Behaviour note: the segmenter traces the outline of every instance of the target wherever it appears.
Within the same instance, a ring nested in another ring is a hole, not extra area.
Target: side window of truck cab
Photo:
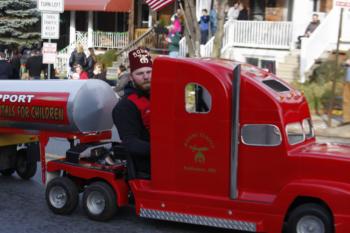
[[[211,110],[212,104],[212,100],[211,95],[205,87],[199,84],[195,83],[190,83],[186,85],[185,90],[185,108],[188,113],[209,113]]]
[[[270,124],[245,124],[247,125],[243,125],[241,132],[241,138],[242,142],[246,145],[253,146],[277,146],[281,144],[282,140],[281,133],[278,127],[274,125]]]

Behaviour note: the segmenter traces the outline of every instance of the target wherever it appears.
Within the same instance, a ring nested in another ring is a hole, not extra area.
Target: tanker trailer
[[[116,95],[109,86],[105,82],[98,80],[52,80],[44,81],[40,80],[20,81],[13,81],[5,80],[0,82],[0,172],[4,175],[10,175],[16,170],[19,176],[25,179],[32,177],[36,171],[36,162],[40,159],[39,136],[44,132],[47,138],[52,136],[65,137],[61,135],[84,135],[111,130],[113,123],[111,112],[117,101]],[[45,147],[48,140],[43,140],[46,142],[41,142]]]

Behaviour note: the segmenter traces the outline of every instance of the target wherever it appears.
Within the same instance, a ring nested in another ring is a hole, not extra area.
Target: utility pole
[[[340,15],[339,27],[338,31],[338,35],[336,53],[336,62],[335,67],[336,65],[335,75],[333,76],[332,87],[331,97],[330,100],[328,112],[328,119],[327,124],[330,128],[332,125],[332,112],[334,104],[335,97],[335,93],[337,78],[339,75],[340,70],[339,65],[339,53],[340,39],[342,32],[342,28],[343,16],[344,8],[341,8]]]

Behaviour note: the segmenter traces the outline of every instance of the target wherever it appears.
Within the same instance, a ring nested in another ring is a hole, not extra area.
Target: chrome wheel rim
[[[297,226],[297,233],[325,233],[325,226],[321,219],[315,216],[304,216],[298,221]]]
[[[66,191],[62,187],[58,186],[56,186],[52,188],[49,193],[49,199],[52,206],[58,209],[64,207],[67,202],[67,198],[68,199]]]
[[[89,211],[91,213],[95,215],[99,215],[100,214],[104,211],[106,204],[105,198],[104,197],[100,192],[96,191],[92,191],[87,198],[86,204]]]

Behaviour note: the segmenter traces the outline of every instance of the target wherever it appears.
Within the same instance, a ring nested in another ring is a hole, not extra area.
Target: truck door
[[[163,153],[163,167],[166,163],[167,170],[164,169],[162,174],[152,175],[155,179],[162,179],[165,188],[192,195],[208,195],[213,196],[228,197],[229,190],[230,136],[231,130],[229,117],[230,111],[230,91],[228,88],[219,77],[203,69],[195,69],[194,67],[183,65],[177,75],[173,93],[175,93],[175,99],[173,109],[173,119],[169,115],[169,124],[166,130],[172,134],[172,143],[167,145],[172,148],[167,155]],[[153,164],[159,172],[158,167],[162,165],[156,164],[158,160]]]

